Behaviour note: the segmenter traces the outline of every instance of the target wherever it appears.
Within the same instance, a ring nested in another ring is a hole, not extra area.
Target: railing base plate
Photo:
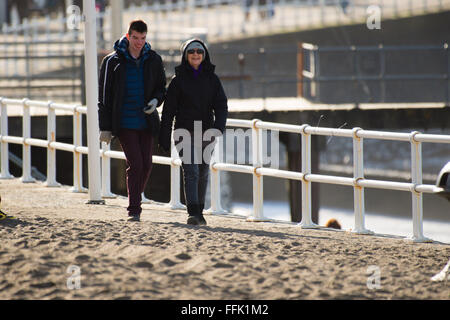
[[[164,206],[172,210],[179,210],[177,209],[185,210],[186,208],[186,206],[181,203],[177,203],[173,204],[169,203],[165,205]]]
[[[88,189],[86,188],[77,188],[74,187],[70,188],[70,191],[74,193],[88,193]]]
[[[87,204],[102,205],[103,205],[107,204],[105,202],[105,200],[90,200],[87,202],[85,203]]]
[[[417,237],[411,236],[404,239],[404,240],[409,242],[420,243],[432,243],[433,241],[432,239],[424,237]]]
[[[313,223],[308,223],[310,224],[302,223],[302,222],[298,224],[301,227],[299,228],[306,229],[318,229],[321,227],[317,224]]]
[[[367,229],[362,229],[360,230],[351,230],[350,232],[355,234],[366,235],[372,235],[376,234],[372,231]]]

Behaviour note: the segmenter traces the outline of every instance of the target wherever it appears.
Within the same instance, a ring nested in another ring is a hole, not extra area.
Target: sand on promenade
[[[180,210],[171,211],[158,204],[144,204],[141,222],[126,222],[127,199],[106,199],[106,205],[87,205],[88,194],[70,192],[68,187],[48,188],[40,182],[23,184],[19,179],[0,180],[1,208],[18,219],[0,221],[0,299],[450,299],[450,282],[434,282],[429,279],[441,270],[450,257],[450,245],[435,243],[423,244],[408,242],[399,238],[356,235],[348,232],[325,230],[304,230],[292,223],[257,223],[234,217],[206,215],[208,225],[200,227],[185,225],[186,213]]]

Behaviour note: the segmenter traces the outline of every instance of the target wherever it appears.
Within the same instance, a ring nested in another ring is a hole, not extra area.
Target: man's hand
[[[144,113],[149,114],[153,113],[157,107],[158,101],[156,98],[153,98],[144,109]]]
[[[106,142],[104,143],[109,144],[111,142],[112,138],[112,132],[110,131],[100,131],[100,142]]]

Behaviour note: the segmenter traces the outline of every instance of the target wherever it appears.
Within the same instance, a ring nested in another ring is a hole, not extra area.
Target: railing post
[[[305,132],[307,125],[304,125],[300,135],[302,135],[301,142],[301,150],[302,162],[301,164],[302,168],[303,178],[301,182],[302,186],[302,219],[300,223],[301,228],[305,229],[309,229],[320,228],[317,224],[313,223],[311,215],[312,208],[311,193],[312,193],[311,182],[307,180],[307,175],[311,173],[311,135]]]
[[[444,46],[447,58],[447,76],[446,95],[446,99],[448,106],[450,103],[450,54],[449,43],[445,43]]]
[[[88,189],[89,199],[87,204],[105,204],[105,201],[101,199],[101,174],[100,165],[99,142],[99,126],[97,110],[98,96],[98,92],[96,89],[96,84],[98,80],[97,55],[96,30],[96,24],[95,7],[94,2],[87,0],[83,0],[83,7],[85,22],[84,26],[85,30],[84,44],[85,60],[86,95],[87,117],[87,133],[88,155],[88,174],[89,178],[88,185]]]
[[[262,141],[262,129],[257,128],[256,124],[261,120],[255,119],[252,125],[252,160],[254,169],[253,178],[253,214],[247,218],[247,221],[259,222],[264,221],[270,221],[264,216],[263,209],[263,176],[257,174],[256,169],[263,167],[262,150],[263,146]]]
[[[303,74],[304,66],[304,54],[303,43],[299,42],[297,46],[297,97],[304,97],[304,82],[303,84],[304,78]]]
[[[110,144],[105,144],[107,143],[103,142],[101,144],[102,149],[101,150],[101,172],[102,188],[101,186],[102,194],[102,198],[116,198],[115,194],[111,193],[111,176],[110,163],[111,161],[109,157],[104,155],[105,151],[110,151]]]
[[[412,200],[412,208],[413,230],[413,235],[409,239],[415,242],[431,242],[432,240],[424,237],[423,232],[423,197],[422,193],[416,191],[416,185],[422,184],[422,144],[415,139],[415,135],[419,134],[419,132],[415,131],[410,134],[411,152],[411,178],[413,186],[411,190]]]
[[[52,107],[53,102],[49,100],[48,105],[47,128],[47,139],[48,143],[47,152],[47,174],[46,187],[57,187],[61,185],[56,181],[56,150],[51,146],[51,142],[56,142],[56,115],[55,111]]]
[[[180,167],[174,163],[175,159],[180,159],[173,140],[173,134],[172,132],[171,145],[171,157],[170,180],[170,195],[171,193],[170,201],[168,205],[171,209],[184,209],[185,207],[180,201]]]
[[[83,188],[82,181],[82,153],[77,151],[77,147],[82,146],[82,114],[76,109],[80,106],[76,106],[74,111],[73,120],[73,143],[75,148],[73,156],[73,186],[71,189],[72,192],[87,192],[87,188]]]
[[[354,203],[354,213],[355,223],[354,230],[352,230],[353,233],[362,234],[373,234],[373,232],[369,230],[365,229],[365,207],[364,188],[357,185],[358,180],[364,179],[363,152],[363,138],[360,138],[357,133],[362,128],[353,128],[353,162]]]
[[[25,183],[31,182],[35,182],[35,179],[31,175],[31,147],[27,144],[26,139],[31,137],[31,125],[30,108],[27,103],[29,99],[23,99],[23,116],[22,120],[23,124],[22,126],[23,138],[23,152],[22,156],[23,160],[22,173],[21,181]]]
[[[223,214],[228,212],[222,208],[221,203],[221,199],[220,176],[220,171],[215,169],[214,168],[214,164],[224,162],[222,157],[223,153],[223,137],[217,137],[216,140],[217,142],[215,146],[212,158],[210,164],[210,180],[211,202],[211,207],[206,211],[213,214]]]
[[[9,150],[7,142],[1,141],[1,166],[0,179],[12,179],[13,177],[9,171]],[[1,136],[4,137],[8,136],[8,122],[7,105],[3,102],[3,98],[0,98],[1,114]]]

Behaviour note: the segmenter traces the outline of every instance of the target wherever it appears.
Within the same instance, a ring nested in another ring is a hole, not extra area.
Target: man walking
[[[141,212],[141,196],[151,172],[154,139],[159,131],[160,121],[158,113],[154,110],[163,103],[165,93],[166,77],[161,57],[154,51],[146,40],[147,26],[143,20],[135,20],[130,23],[128,33],[123,37],[115,42],[114,51],[103,59],[101,66],[99,80],[99,100],[98,107],[100,134],[100,141],[110,143],[112,137],[118,137],[120,143],[126,157],[126,180],[129,203],[127,210],[130,217],[129,221],[139,221]]]

